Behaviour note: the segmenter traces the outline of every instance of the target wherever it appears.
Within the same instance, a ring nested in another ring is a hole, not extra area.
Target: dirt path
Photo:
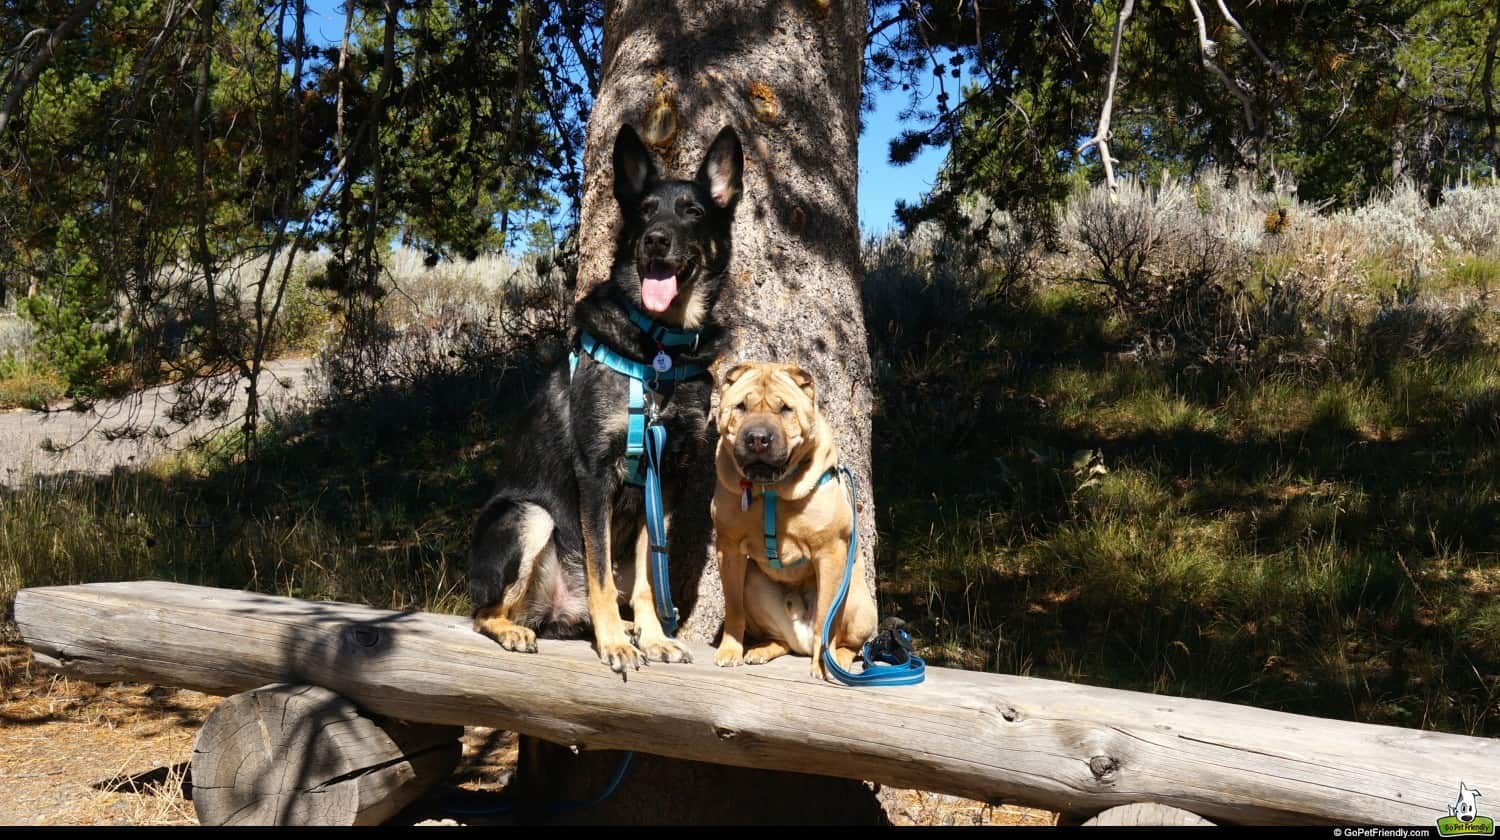
[[[33,475],[53,475],[70,472],[105,475],[120,466],[141,466],[163,454],[184,448],[195,436],[212,430],[224,421],[201,420],[183,427],[167,417],[176,398],[171,386],[160,386],[119,400],[101,401],[85,412],[59,410],[43,413],[24,410],[0,412],[0,485],[15,486]],[[261,374],[262,409],[269,414],[292,405],[306,391],[312,359],[300,358],[272,360]],[[233,417],[244,409],[246,380],[241,380],[234,391],[235,399],[227,417]],[[47,451],[51,444],[71,447],[56,453]]]

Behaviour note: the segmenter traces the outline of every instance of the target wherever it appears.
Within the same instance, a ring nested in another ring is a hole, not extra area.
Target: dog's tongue
[[[672,303],[677,293],[677,275],[658,271],[651,271],[642,275],[642,302],[650,312],[659,313],[665,311]]]

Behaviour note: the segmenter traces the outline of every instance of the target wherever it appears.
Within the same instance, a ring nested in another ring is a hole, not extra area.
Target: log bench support
[[[191,766],[193,806],[202,825],[376,825],[384,823],[452,772],[461,754],[462,727],[403,723],[366,716],[352,702],[323,687],[280,683],[267,685],[231,697],[214,708],[196,738]]]

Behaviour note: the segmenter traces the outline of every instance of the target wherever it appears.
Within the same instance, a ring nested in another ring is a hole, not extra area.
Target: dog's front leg
[[[843,541],[832,541],[815,554],[816,584],[817,593],[816,622],[813,627],[812,662],[810,672],[814,678],[825,680],[829,678],[823,659],[824,643],[823,630],[843,579],[848,543]],[[841,667],[849,670],[858,651],[847,646],[845,623],[850,614],[848,600],[834,617],[830,641],[835,659]],[[856,586],[864,588],[861,566],[857,561],[855,572],[861,575],[851,581],[851,589]]]
[[[746,616],[744,606],[744,592],[748,558],[736,546],[721,539],[716,543],[721,582],[725,603],[725,612],[722,638],[715,654],[715,664],[722,667],[743,665]]]
[[[601,660],[622,675],[628,667],[638,669],[646,661],[641,651],[632,644],[626,625],[619,613],[618,602],[619,593],[615,585],[610,553],[609,537],[610,495],[608,488],[590,487],[580,492],[580,508],[584,547],[588,610],[594,631],[597,652]]]
[[[631,600],[635,625],[638,632],[637,643],[648,659],[666,662],[692,662],[692,656],[689,650],[680,642],[668,637],[662,627],[657,613],[649,561],[649,532],[643,525],[640,530],[635,549],[635,568]],[[670,530],[670,520],[666,523]]]

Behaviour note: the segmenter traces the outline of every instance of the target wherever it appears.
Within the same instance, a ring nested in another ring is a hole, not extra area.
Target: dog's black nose
[[[643,237],[643,247],[645,255],[650,258],[666,258],[670,252],[671,241],[669,236],[666,232],[659,229],[647,231]]]
[[[770,449],[774,439],[774,434],[770,429],[763,427],[745,429],[743,436],[744,446],[750,453],[761,454]]]

